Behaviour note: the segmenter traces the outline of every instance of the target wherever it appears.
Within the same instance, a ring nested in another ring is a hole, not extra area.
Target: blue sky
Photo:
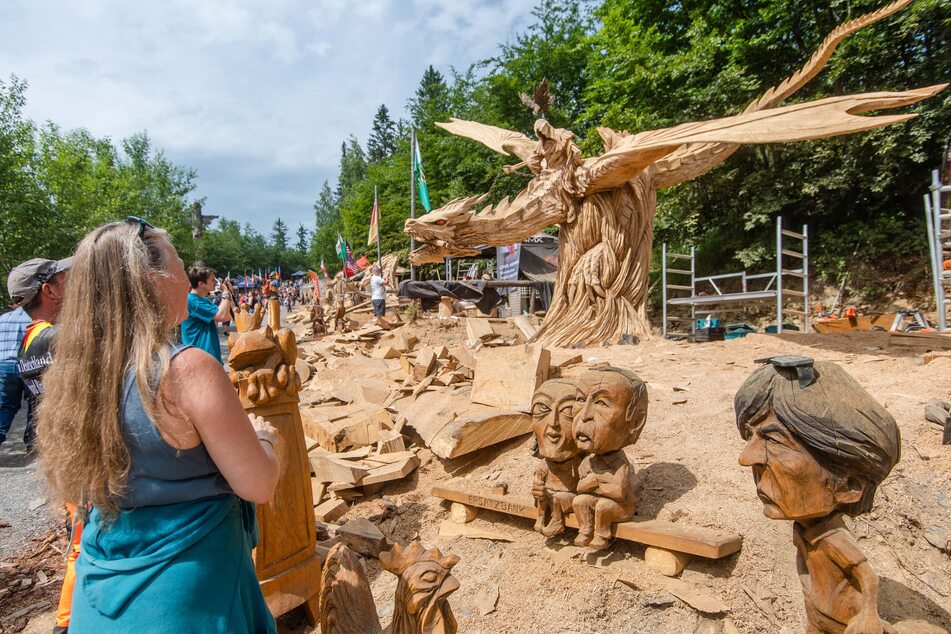
[[[394,119],[405,115],[405,106],[429,63],[445,74],[491,55],[531,23],[534,0],[425,0],[199,1],[96,0],[68,1],[5,0],[0,21],[0,77],[15,75],[28,81],[26,116],[38,121],[50,120],[65,128],[85,127],[94,135],[119,139],[144,129],[172,161],[198,169],[197,196],[207,196],[206,211],[251,223],[264,234],[279,215],[295,230],[299,223],[313,229],[312,204],[324,179],[335,183],[340,144],[351,132],[365,144],[375,110],[384,102]]]

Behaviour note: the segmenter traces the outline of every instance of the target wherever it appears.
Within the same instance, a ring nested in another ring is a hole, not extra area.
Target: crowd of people
[[[217,282],[211,269],[195,267],[187,271],[164,230],[132,217],[96,228],[81,240],[73,257],[64,260],[32,259],[10,270],[6,286],[15,308],[0,316],[0,442],[4,441],[26,395],[27,419],[24,441],[29,452],[38,452],[48,484],[68,510],[72,542],[53,632],[97,632],[160,631],[275,632],[275,624],[262,595],[250,554],[257,541],[255,506],[271,499],[280,473],[281,439],[275,428],[263,419],[246,414],[223,368],[217,325],[229,322],[235,299],[264,310],[264,302],[252,292],[238,299],[230,281]],[[300,301],[299,288],[288,285],[287,302]]]

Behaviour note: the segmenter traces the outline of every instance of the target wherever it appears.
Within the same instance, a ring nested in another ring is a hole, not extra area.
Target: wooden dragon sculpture
[[[380,553],[379,559],[383,568],[399,577],[394,598],[394,609],[392,621],[386,631],[390,634],[456,634],[457,624],[447,600],[448,596],[459,588],[459,582],[451,575],[451,569],[460,559],[455,555],[444,556],[437,548],[426,550],[417,540],[405,548],[396,544],[391,550]],[[331,547],[324,564],[321,581],[320,608],[321,634],[370,634],[383,633],[366,575],[357,556],[343,543]]]
[[[857,116],[866,112],[907,106],[943,91],[945,84],[901,92],[879,92],[840,96],[782,107],[777,106],[816,76],[828,61],[836,47],[847,36],[906,7],[913,0],[900,0],[836,28],[802,69],[766,93],[738,115],[633,134],[598,127],[606,151],[600,156],[584,159],[569,130],[557,129],[541,118],[534,125],[537,142],[524,135],[480,123],[456,119],[436,124],[452,133],[474,139],[504,155],[515,154],[523,161],[506,169],[529,168],[536,176],[518,196],[475,212],[486,196],[457,199],[428,214],[405,222],[405,232],[423,244],[410,255],[414,264],[439,261],[446,257],[472,255],[477,245],[503,245],[522,241],[548,225],[559,224],[559,271],[550,309],[537,338],[549,345],[565,346],[616,341],[624,334],[649,335],[646,305],[657,190],[673,186],[702,175],[727,159],[740,145],[798,141],[850,134],[905,121],[917,115]]]

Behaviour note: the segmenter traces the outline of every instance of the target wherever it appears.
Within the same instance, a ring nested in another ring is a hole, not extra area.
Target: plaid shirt
[[[18,351],[24,337],[26,329],[32,320],[23,309],[18,307],[14,310],[0,315],[0,363],[15,363]]]

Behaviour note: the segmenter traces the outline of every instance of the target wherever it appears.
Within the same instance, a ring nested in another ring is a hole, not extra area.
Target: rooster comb
[[[399,576],[409,567],[420,562],[433,562],[448,570],[461,560],[457,555],[451,554],[445,557],[438,548],[425,549],[419,540],[411,542],[405,549],[399,544],[394,545],[390,550],[380,553],[379,560],[384,569]]]

